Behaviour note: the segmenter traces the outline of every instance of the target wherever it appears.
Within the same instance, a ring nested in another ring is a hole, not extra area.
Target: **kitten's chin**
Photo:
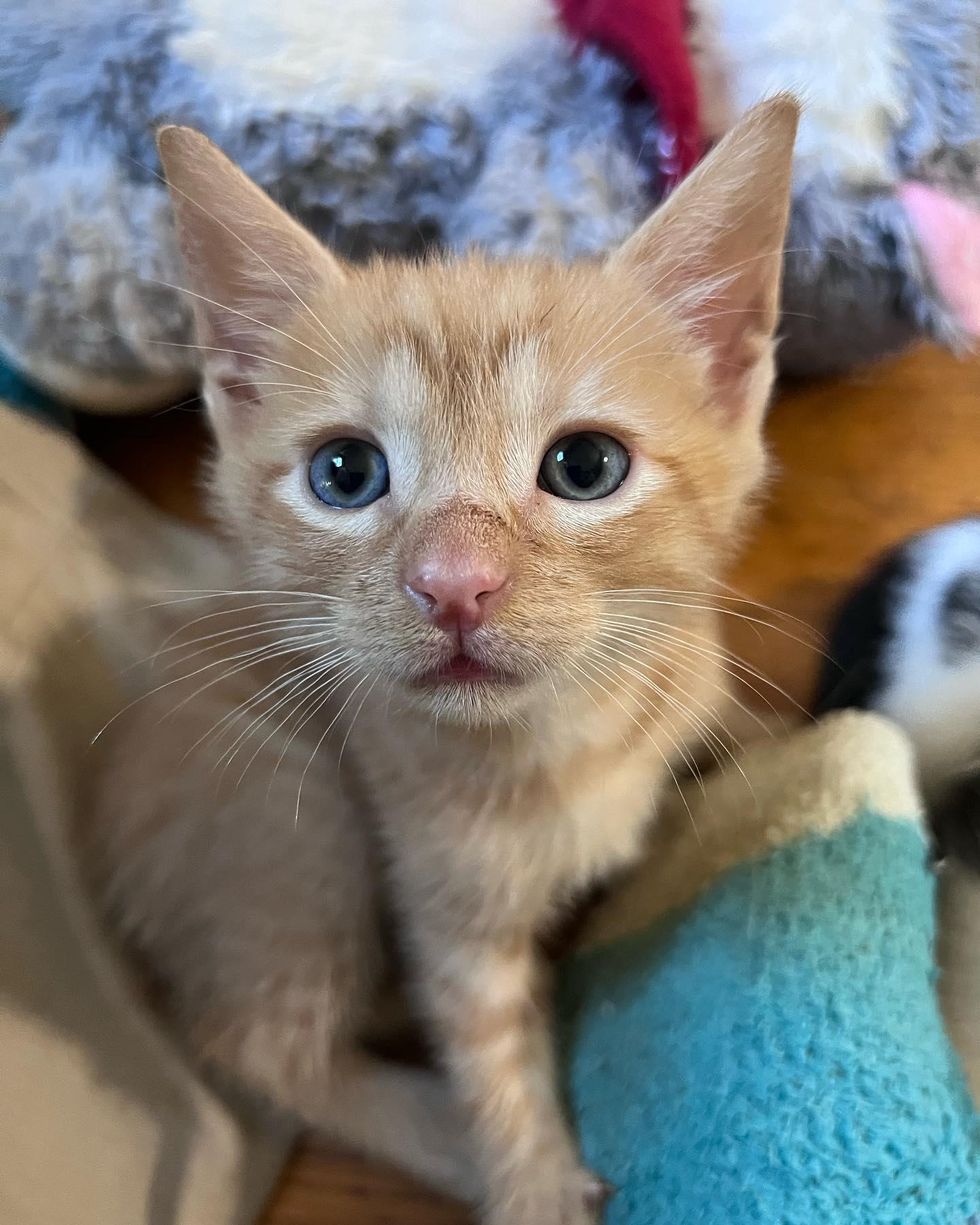
[[[470,727],[482,727],[511,720],[530,704],[540,678],[526,678],[513,673],[470,667],[450,667],[412,680],[403,687],[413,707],[441,721],[447,721]]]

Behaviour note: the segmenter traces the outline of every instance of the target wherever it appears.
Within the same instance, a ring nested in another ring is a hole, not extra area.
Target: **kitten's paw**
[[[587,1170],[580,1171],[586,1180],[583,1191],[583,1199],[586,1206],[592,1213],[595,1220],[601,1221],[608,1203],[615,1193],[615,1187],[608,1181]]]
[[[486,1225],[557,1225],[599,1225],[603,1218],[606,1205],[615,1189],[590,1171],[573,1164],[541,1164],[529,1175],[526,1185],[513,1189],[507,1199],[489,1213]]]

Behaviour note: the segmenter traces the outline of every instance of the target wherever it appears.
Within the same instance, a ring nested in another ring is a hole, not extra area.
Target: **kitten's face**
[[[698,243],[678,232],[667,260],[657,241],[669,242],[670,216],[604,264],[563,268],[542,264],[494,264],[475,258],[418,266],[392,263],[343,270],[193,134],[176,136],[191,143],[185,158],[163,144],[169,176],[199,201],[195,170],[228,174],[228,206],[221,221],[178,199],[178,215],[195,291],[209,299],[198,316],[209,346],[208,386],[220,447],[214,478],[218,505],[246,549],[261,584],[330,597],[331,632],[363,672],[427,711],[474,723],[510,716],[543,694],[575,689],[608,656],[607,592],[638,588],[707,591],[763,467],[758,424],[772,374],[770,345],[785,200],[763,210],[768,221],[752,242],[718,229],[719,267],[705,265],[700,250],[711,227],[702,216]],[[778,161],[788,162],[793,115],[785,103]],[[719,284],[724,264],[755,263],[750,277]],[[695,275],[680,269],[687,243]],[[727,305],[705,313],[705,299]]]

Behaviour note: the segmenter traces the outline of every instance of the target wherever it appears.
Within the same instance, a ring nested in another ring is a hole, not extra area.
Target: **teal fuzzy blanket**
[[[619,1188],[608,1209],[608,1225],[966,1225],[980,1222],[980,1127],[957,1057],[946,1035],[936,990],[935,885],[919,823],[908,749],[894,728],[873,717],[848,713],[781,745],[761,747],[742,762],[749,781],[726,776],[690,801],[698,833],[679,822],[658,832],[648,865],[598,921],[592,946],[565,963],[559,990],[569,1099],[588,1164]]]
[[[49,396],[25,380],[8,364],[0,356],[0,402],[43,420],[67,427],[70,423],[70,414],[64,407],[59,405]]]

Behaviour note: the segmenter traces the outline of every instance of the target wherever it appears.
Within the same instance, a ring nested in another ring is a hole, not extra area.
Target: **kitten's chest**
[[[481,760],[446,747],[433,753],[416,748],[412,753],[389,755],[374,753],[366,766],[392,855],[417,898],[478,915],[491,911],[500,919],[544,919],[551,908],[585,886],[635,858],[655,805],[662,774],[643,752],[612,751],[607,747],[511,760],[504,753]]]

